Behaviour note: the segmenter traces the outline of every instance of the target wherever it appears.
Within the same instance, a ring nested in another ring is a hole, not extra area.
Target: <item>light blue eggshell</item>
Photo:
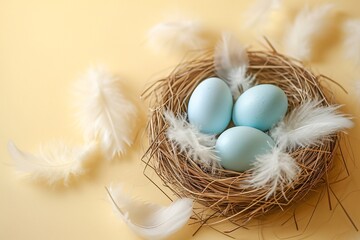
[[[272,138],[263,132],[257,129],[251,127],[243,126],[239,126],[237,127],[229,128],[221,134],[217,140],[215,148],[218,155],[220,159],[220,164],[226,169],[241,172],[245,171],[251,168],[253,163],[258,155],[261,155],[270,152],[275,144]]]
[[[236,126],[248,126],[256,128],[263,131],[266,131],[273,127],[273,126],[285,116],[288,106],[288,102],[287,97],[283,90],[276,86],[271,84],[261,84],[253,87],[244,92],[237,100],[234,106],[233,111],[233,121]]]
[[[231,92],[227,84],[222,80],[216,77],[212,77],[202,81],[195,89],[192,94],[189,101],[188,106],[188,118],[190,123],[198,127],[201,132],[209,134],[217,134],[222,132],[228,125],[231,120],[233,101],[232,97]]]

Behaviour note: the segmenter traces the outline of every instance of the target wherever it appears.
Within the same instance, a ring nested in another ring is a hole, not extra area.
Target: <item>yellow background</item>
[[[75,126],[71,107],[70,86],[91,64],[106,64],[112,72],[119,75],[130,93],[139,102],[145,115],[145,105],[138,98],[145,87],[159,77],[164,76],[182,59],[182,53],[156,54],[148,48],[146,34],[149,28],[172,14],[184,15],[202,21],[210,36],[217,37],[223,30],[235,33],[241,41],[254,49],[259,47],[261,41],[259,35],[264,34],[281,50],[281,39],[288,23],[299,9],[305,5],[305,1],[285,1],[285,8],[270,18],[274,21],[261,31],[244,30],[242,16],[252,1],[169,1],[73,0],[0,0],[0,240],[40,239],[138,239],[123,223],[114,216],[104,190],[111,183],[122,183],[130,194],[152,202],[168,204],[166,197],[144,177],[142,170],[144,166],[140,159],[146,148],[146,139],[141,131],[133,148],[118,160],[112,162],[98,161],[95,169],[66,188],[54,188],[18,177],[11,165],[11,160],[6,149],[7,142],[11,139],[22,149],[33,153],[41,143],[54,139],[62,139],[76,144],[81,142],[81,134]],[[239,239],[284,239],[360,239],[360,234],[355,231],[341,208],[332,196],[333,212],[329,210],[326,196],[321,200],[309,227],[305,229],[310,210],[317,198],[310,196],[309,201],[299,208],[299,231],[295,229],[294,223],[281,224],[273,219],[273,225],[238,230],[232,234]],[[356,124],[359,110],[354,80],[360,77],[360,72],[352,62],[343,57],[341,25],[348,18],[360,18],[360,2],[356,0],[334,1],[338,14],[323,44],[317,49],[315,59],[311,64],[314,71],[325,74],[341,83],[350,93],[346,95],[332,84],[338,101],[346,105],[343,110],[354,115]],[[348,162],[351,175],[347,180],[331,185],[355,223],[360,227],[360,173],[358,160],[359,128],[355,127],[348,133],[354,155]],[[205,227],[192,239],[229,239],[223,235]],[[197,227],[193,225],[181,230],[173,239],[188,239]],[[317,5],[326,1],[308,1],[310,5]],[[139,128],[144,129],[145,119]]]

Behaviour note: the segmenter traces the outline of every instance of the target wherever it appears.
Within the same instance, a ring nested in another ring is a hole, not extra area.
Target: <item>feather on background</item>
[[[114,208],[114,212],[124,221],[133,232],[145,239],[154,240],[162,239],[166,238],[180,229],[188,222],[192,214],[193,200],[186,198],[176,200],[167,207],[149,203],[145,203],[128,197],[124,193],[121,187],[117,186],[118,187],[110,187],[107,191]]]
[[[11,140],[8,144],[8,150],[13,160],[16,170],[37,179],[45,181],[47,184],[52,185],[61,181],[66,185],[67,185],[71,177],[83,174],[85,172],[84,163],[90,160],[94,157],[97,148],[95,142],[81,147],[71,147],[61,142],[52,142],[41,146],[39,153],[35,155],[24,152],[18,149],[16,145]]]
[[[312,56],[313,45],[315,40],[323,33],[327,26],[329,14],[335,5],[332,4],[327,4],[311,9],[307,6],[301,11],[297,15],[292,25],[289,29],[285,35],[283,43],[284,49],[286,53],[295,58],[302,60],[309,60]]]
[[[249,62],[246,49],[230,34],[223,34],[220,42],[216,46],[214,56],[214,62],[216,74],[221,78],[226,81],[230,88],[235,100],[239,97],[241,93],[251,87],[254,83],[255,78],[247,73]]]
[[[103,68],[98,67],[89,69],[82,79],[76,82],[74,90],[76,98],[75,103],[75,107],[77,107],[77,117],[80,126],[84,131],[85,141],[91,141],[97,139],[102,147],[110,158],[123,154],[128,147],[132,145],[134,136],[134,132],[137,119],[137,108],[124,94],[119,81]]]
[[[354,82],[354,86],[352,87],[354,87],[358,102],[360,102],[360,79],[356,79]]]
[[[246,19],[245,26],[248,28],[256,26],[254,25],[259,25],[260,27],[266,23],[270,16],[272,12],[280,7],[282,3],[282,0],[256,0],[251,6],[245,13],[244,18]]]
[[[358,65],[360,64],[360,20],[349,20],[344,23],[343,27],[344,35],[344,52],[345,56],[354,61],[355,64]]]
[[[204,48],[208,45],[208,41],[204,37],[204,30],[199,21],[187,19],[174,19],[162,22],[161,22],[153,26],[148,32],[148,40],[149,44],[154,50],[159,51],[166,51],[170,52],[179,51],[195,50]]]

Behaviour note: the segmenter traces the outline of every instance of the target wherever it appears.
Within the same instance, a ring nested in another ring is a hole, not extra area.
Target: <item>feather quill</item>
[[[360,20],[349,20],[344,24],[343,29],[345,35],[344,44],[344,52],[346,56],[347,57],[355,62],[355,64],[359,65],[360,63]]]
[[[86,141],[92,141],[96,138],[110,158],[112,158],[125,152],[128,146],[131,146],[133,142],[135,126],[137,119],[137,111],[136,107],[124,94],[120,82],[113,76],[102,68],[90,68],[83,78],[76,82],[75,89],[76,100],[74,101],[77,108],[77,117],[80,127],[83,128]]]
[[[281,6],[281,0],[256,0],[246,12],[245,15],[246,23],[245,21],[245,26],[248,28],[255,26],[255,25],[265,23],[268,19],[273,11],[277,9]]]
[[[170,20],[159,23],[152,27],[148,32],[148,38],[149,44],[154,50],[159,51],[164,50],[170,52],[188,50],[195,50],[200,49],[205,47],[208,43],[203,36],[204,31],[200,23],[196,21],[187,19],[177,19],[175,20]]]
[[[230,88],[233,96],[236,100],[240,95],[241,93],[251,87],[254,83],[254,76],[247,74],[247,70],[249,65],[249,61],[246,49],[231,35],[227,34],[223,34],[221,41],[217,45],[215,49],[214,58],[214,62],[216,73],[219,77],[226,81]]]
[[[52,142],[41,146],[39,153],[35,155],[21,151],[11,140],[8,144],[8,150],[15,166],[18,171],[37,179],[45,181],[49,185],[53,185],[62,181],[66,185],[67,185],[71,176],[77,176],[82,174],[85,172],[84,163],[92,159],[96,151],[96,144],[92,143],[81,147],[70,147],[62,142]]]
[[[301,171],[295,160],[279,146],[273,148],[271,152],[263,155],[257,156],[255,161],[253,165],[254,166],[252,174],[249,182],[252,187],[259,188],[267,188],[267,193],[265,198],[267,199],[273,195],[280,189],[285,198],[284,188],[293,182]]]
[[[184,226],[188,221],[192,214],[193,201],[188,198],[179,199],[167,207],[149,203],[145,203],[131,198],[125,195],[120,187],[111,187],[106,189],[114,208],[115,213],[124,221],[133,232],[145,239],[154,240],[158,240],[166,238],[174,233]]]
[[[337,111],[341,107],[337,105],[325,106],[321,106],[321,101],[311,100],[302,104],[288,113],[282,121],[276,126],[270,130],[270,134],[277,143],[287,149],[294,149],[298,147],[302,147],[321,144],[322,140],[328,136],[337,132],[342,131],[353,126],[353,124],[349,117]]]
[[[285,52],[293,57],[297,58],[301,60],[309,60],[311,57],[313,45],[314,40],[318,38],[324,31],[327,27],[328,20],[327,18],[330,12],[333,8],[333,4],[326,4],[312,10],[311,11],[307,5],[296,17],[291,27],[285,35],[284,44]]]
[[[201,167],[214,173],[220,166],[219,162],[220,160],[216,154],[215,149],[216,140],[215,135],[210,135],[202,133],[194,126],[186,121],[186,116],[182,115],[175,117],[174,113],[170,111],[164,111],[164,115],[165,119],[169,125],[166,134],[167,138],[182,152],[185,153],[188,158],[200,164]]]

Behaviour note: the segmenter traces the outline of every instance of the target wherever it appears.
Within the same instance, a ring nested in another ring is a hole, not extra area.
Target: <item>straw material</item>
[[[181,64],[167,77],[158,81],[150,88],[144,92],[144,97],[150,97],[150,106],[151,112],[148,124],[148,134],[150,146],[144,156],[146,167],[151,167],[161,179],[165,186],[179,197],[189,197],[201,204],[195,211],[193,217],[203,224],[212,225],[228,220],[239,225],[244,225],[254,218],[262,216],[271,210],[283,209],[288,205],[300,200],[309,192],[324,182],[322,179],[331,167],[339,139],[339,134],[323,138],[322,145],[303,148],[299,148],[290,153],[297,162],[301,169],[301,175],[292,186],[288,186],[284,191],[286,197],[280,192],[266,200],[266,190],[249,188],[246,182],[250,178],[251,170],[244,172],[237,172],[221,169],[215,174],[204,170],[190,159],[173,147],[166,137],[166,131],[168,127],[163,115],[165,109],[173,111],[175,115],[187,112],[187,103],[195,87],[203,80],[209,77],[215,76],[212,52],[208,52],[193,60]],[[301,63],[280,54],[273,49],[270,51],[247,51],[250,60],[249,73],[256,75],[257,84],[268,83],[278,86],[287,93],[290,110],[308,100],[316,98],[325,100],[321,103],[325,106],[330,104],[325,94],[327,90],[322,87],[320,81],[328,78],[321,76],[317,76],[303,67]]]

